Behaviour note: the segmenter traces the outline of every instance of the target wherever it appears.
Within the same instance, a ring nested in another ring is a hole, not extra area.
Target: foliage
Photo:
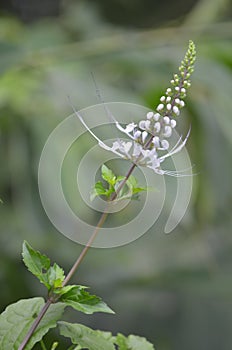
[[[20,345],[41,309],[45,303],[43,298],[38,297],[34,298],[22,300],[8,306],[4,312],[0,316],[0,346],[2,350],[7,350],[18,349]],[[61,303],[56,304],[52,305],[46,314],[27,345],[26,350],[32,349],[35,344],[40,341],[47,332],[52,328],[56,327],[56,323],[61,317],[64,311],[65,305]]]
[[[139,336],[131,335],[127,337],[119,333],[117,336],[112,336],[111,332],[106,332],[97,330],[93,330],[81,324],[72,324],[65,322],[59,322],[59,326],[61,335],[68,337],[72,339],[72,343],[80,346],[76,349],[103,350],[114,350],[116,344],[118,350],[154,350],[153,345],[144,338]]]
[[[63,269],[59,267],[56,263],[52,266],[50,264],[50,259],[44,255],[39,252],[34,250],[27,242],[24,242],[23,247],[23,260],[29,271],[37,277],[41,283],[45,285],[48,290],[48,295],[52,298],[54,303],[57,300],[66,304],[79,311],[83,312],[87,314],[91,314],[95,312],[99,312],[114,313],[98,296],[91,295],[84,290],[88,287],[76,285],[69,285],[63,286],[63,284],[65,277]]]
[[[124,2],[123,6],[130,6],[129,17],[115,1],[113,12],[108,1],[109,14],[115,18],[113,25],[101,15],[103,6],[88,6],[88,2],[65,1],[63,14],[57,18],[46,18],[31,24],[25,24],[12,16],[1,16],[0,61],[0,156],[2,165],[0,175],[0,192],[4,205],[0,206],[1,213],[0,228],[0,261],[1,267],[0,282],[3,287],[0,291],[1,309],[15,300],[42,292],[42,287],[32,284],[18,258],[22,240],[26,239],[41,250],[46,250],[54,261],[59,260],[66,271],[80,248],[54,231],[40,205],[37,184],[37,170],[39,157],[44,143],[50,132],[57,124],[72,112],[65,95],[74,95],[76,105],[80,108],[95,104],[97,100],[90,74],[92,70],[106,101],[130,101],[154,107],[170,75],[170,71],[176,66],[186,40],[191,37],[197,44],[199,58],[194,77],[194,86],[188,98],[184,129],[192,126],[191,138],[187,145],[196,173],[192,200],[185,219],[172,235],[163,237],[162,221],[135,244],[117,249],[92,251],[79,273],[79,280],[92,281],[92,285],[117,309],[123,305],[122,314],[106,320],[96,315],[93,319],[81,318],[95,329],[99,323],[104,330],[109,326],[114,334],[121,328],[128,334],[133,331],[145,335],[159,345],[159,349],[170,350],[194,349],[227,350],[231,345],[231,295],[232,291],[231,274],[232,255],[231,226],[232,195],[231,142],[232,127],[231,118],[232,101],[230,95],[232,90],[231,5],[223,1],[204,1],[200,0],[185,7],[187,2],[156,3],[155,14],[150,7],[140,6],[138,11],[137,3]],[[97,215],[81,204],[79,193],[72,194],[73,183],[68,173],[64,177],[66,192],[83,216],[95,221]],[[75,161],[81,158],[88,148],[85,140],[76,145]],[[124,24],[133,23],[135,29],[128,30],[121,26],[120,12],[124,14]],[[137,30],[138,17],[143,19],[143,31]],[[96,266],[101,273],[97,277],[91,266]],[[131,6],[140,16],[133,16]],[[149,23],[145,13],[149,13]],[[162,28],[157,26],[162,20]],[[171,192],[172,183],[168,179]]]
[[[29,341],[25,347],[25,350],[31,350],[37,342],[41,341],[45,334],[52,328],[56,327],[57,322],[61,317],[66,306],[70,306],[74,309],[90,315],[95,312],[115,313],[99,298],[84,291],[86,287],[74,285],[63,285],[65,278],[63,270],[56,264],[50,266],[50,259],[46,256],[35,250],[26,242],[23,243],[23,260],[29,271],[38,278],[41,283],[45,285],[49,293],[48,301],[54,303],[50,307],[33,333]],[[21,300],[7,307],[5,311],[0,316],[0,340],[1,350],[19,349],[28,332],[46,305],[43,298],[33,298],[31,299]],[[120,350],[150,350],[154,349],[152,345],[143,338],[131,335],[127,338],[121,335],[113,338],[110,332],[95,331],[83,325],[59,322],[61,335],[72,338],[72,343],[80,346],[74,349],[88,348],[90,350],[98,350],[102,349],[109,350],[114,350],[114,343],[120,346]],[[57,342],[54,342],[52,349],[56,348]],[[123,338],[124,345],[121,346]]]
[[[112,194],[116,193],[117,189],[119,188],[120,184],[125,178],[126,177],[120,176],[116,176],[111,169],[109,169],[106,165],[102,165],[101,169],[101,173],[102,179],[106,181],[108,185],[108,187],[104,187],[104,184],[100,181],[96,182],[91,194],[91,200],[98,196],[105,196],[108,200],[111,198]],[[136,179],[132,174],[126,182],[127,188],[126,187],[126,186],[121,189],[115,201],[123,200],[128,198],[133,199],[138,199],[138,193],[148,190],[147,189],[146,187],[138,187],[138,184]]]

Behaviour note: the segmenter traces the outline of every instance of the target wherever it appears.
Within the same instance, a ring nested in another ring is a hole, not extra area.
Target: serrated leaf
[[[114,173],[113,173],[111,169],[110,169],[105,165],[103,164],[101,168],[101,175],[103,179],[111,185],[114,185],[116,181],[116,177]]]
[[[147,342],[146,338],[134,335],[130,335],[127,337],[120,333],[118,333],[116,337],[113,337],[113,342],[118,345],[119,348],[117,349],[122,350],[155,350],[153,345],[148,341]]]
[[[0,350],[17,350],[41,309],[45,303],[43,298],[38,297],[34,298],[22,300],[8,306],[4,312],[0,316]],[[64,311],[65,305],[60,303],[55,304],[51,305],[46,314],[32,336],[24,350],[28,350],[32,349],[35,344],[42,339],[44,335],[48,332],[50,328],[56,327],[56,323],[61,317]]]
[[[99,350],[115,350],[112,340],[111,333],[109,332],[104,332],[96,330],[93,330],[90,328],[80,324],[73,324],[61,321],[59,322],[60,334],[71,339],[74,344],[80,345],[80,349]]]
[[[29,271],[37,277],[40,281],[40,282],[46,286],[48,290],[54,289],[62,286],[62,283],[65,277],[63,269],[55,263],[52,267],[49,258],[38,251],[36,251],[24,240],[23,247],[23,260]]]
[[[68,286],[63,288],[72,287],[67,291],[63,292],[62,288],[61,291],[61,296],[59,300],[67,305],[68,305],[77,310],[87,314],[91,314],[95,312],[99,312],[114,313],[100,298],[94,295],[92,295],[85,290],[86,287],[82,286],[78,286],[74,285],[75,286]]]
[[[146,340],[146,338],[134,335],[129,335],[127,339],[127,342],[128,350],[155,350],[153,344]]]
[[[42,254],[38,251],[36,251],[25,241],[24,240],[23,246],[23,250],[22,257],[23,255],[23,260],[29,271],[37,277],[40,281],[42,283],[48,288],[50,287],[49,283],[48,282],[47,275],[43,272],[47,272],[47,271],[50,267],[50,259],[46,256]]]

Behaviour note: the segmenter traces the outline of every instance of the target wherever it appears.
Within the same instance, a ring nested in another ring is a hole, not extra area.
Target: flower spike
[[[194,70],[194,65],[196,58],[196,50],[193,41],[189,41],[189,46],[184,58],[179,69],[179,74],[174,74],[173,78],[171,81],[171,87],[167,88],[165,94],[161,97],[155,113],[151,111],[147,113],[145,119],[141,120],[137,123],[132,122],[123,128],[116,119],[111,115],[118,130],[127,135],[131,140],[127,142],[119,139],[113,143],[112,147],[108,146],[95,135],[88,127],[81,116],[71,104],[74,112],[84,126],[98,142],[99,146],[118,155],[122,158],[130,160],[134,164],[150,168],[156,173],[162,175],[166,174],[172,176],[178,177],[187,175],[183,174],[179,174],[174,171],[162,170],[161,165],[165,159],[174,155],[182,150],[186,143],[190,134],[191,127],[184,140],[180,137],[175,146],[170,150],[170,142],[166,139],[170,139],[177,124],[177,117],[179,117],[181,110],[185,105],[184,99],[186,98],[187,91],[191,85],[190,77]],[[160,156],[160,150],[162,153]]]

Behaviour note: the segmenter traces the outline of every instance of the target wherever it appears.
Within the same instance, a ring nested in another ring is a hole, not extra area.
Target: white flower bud
[[[141,131],[139,130],[137,130],[134,134],[134,139],[138,140],[137,139],[141,136]]]
[[[160,140],[158,136],[154,136],[156,137],[153,137],[152,143],[153,143],[155,148],[161,147],[160,146]]]
[[[168,88],[166,91],[166,93],[167,95],[171,93],[172,89],[171,91],[171,88]]]
[[[162,96],[160,99],[161,102],[164,102],[165,100],[165,96]]]
[[[176,104],[179,104],[180,103],[180,99],[178,98],[176,98],[175,101]]]
[[[139,128],[143,130],[146,128],[145,125],[145,121],[143,120],[139,122]]]
[[[170,84],[174,84],[175,82],[176,81],[172,79],[170,82],[172,83]]]
[[[181,88],[181,92],[184,93],[186,93],[186,89],[185,88]]]
[[[142,142],[144,143],[146,138],[148,134],[146,131],[143,131],[142,134]]]
[[[171,100],[171,97],[169,95],[166,99],[166,101],[168,104]]]
[[[162,139],[161,144],[163,148],[163,149],[167,150],[169,147],[169,142],[167,140],[163,140]]]
[[[160,115],[161,114],[158,113],[154,114],[154,120],[157,121],[159,120],[160,116]]]
[[[180,102],[180,106],[183,107],[185,106],[185,103],[182,99]]]
[[[159,104],[157,107],[157,111],[161,111],[164,107],[164,104]]]
[[[178,91],[181,89],[177,86],[176,88],[175,86],[175,90]]]
[[[161,128],[160,122],[157,122],[154,124],[154,128],[157,133],[159,133]]]
[[[176,124],[177,124],[176,121],[177,120],[172,119],[170,122],[171,127],[174,128],[175,128]]]
[[[165,126],[163,134],[163,136],[168,138],[169,137],[172,135],[172,128],[169,126]]]
[[[177,115],[181,114],[180,113],[179,108],[176,106],[173,107],[173,112]]]
[[[163,120],[165,124],[169,124],[170,120],[171,119],[167,116],[166,115],[163,119]]]
[[[167,110],[170,111],[172,107],[173,106],[169,103],[168,105],[167,103]]]
[[[147,119],[149,120],[153,118],[154,114],[152,111],[150,112],[148,112],[147,115]]]

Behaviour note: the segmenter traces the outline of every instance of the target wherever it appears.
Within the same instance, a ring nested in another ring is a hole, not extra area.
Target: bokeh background
[[[119,101],[137,103],[154,108],[180,62],[191,38],[197,45],[198,57],[181,129],[186,130],[191,123],[192,131],[187,147],[196,171],[192,199],[185,218],[170,235],[164,235],[165,211],[159,223],[140,239],[126,246],[112,249],[92,249],[73,281],[91,287],[91,291],[101,296],[116,312],[114,316],[101,314],[87,316],[67,310],[64,319],[84,323],[94,328],[127,334],[132,333],[147,337],[160,350],[230,350],[232,345],[232,185],[231,149],[232,135],[232,5],[230,0],[169,0],[165,1],[145,0],[141,1],[115,0],[76,1],[44,0],[39,2],[27,0],[0,1],[0,197],[4,202],[0,207],[0,305],[1,311],[9,304],[21,298],[44,295],[44,289],[25,269],[21,260],[21,248],[24,238],[33,246],[46,253],[67,271],[82,248],[57,232],[48,219],[41,205],[37,183],[37,172],[40,154],[47,138],[56,125],[72,113],[66,96],[70,94],[76,106],[80,109],[99,102],[91,75],[92,71],[106,101]],[[89,148],[90,138],[81,141],[80,153]],[[57,338],[57,334],[53,332],[47,337],[48,343]],[[85,217],[84,209],[77,196],[76,201]],[[67,345],[62,338],[59,349],[65,349]]]

